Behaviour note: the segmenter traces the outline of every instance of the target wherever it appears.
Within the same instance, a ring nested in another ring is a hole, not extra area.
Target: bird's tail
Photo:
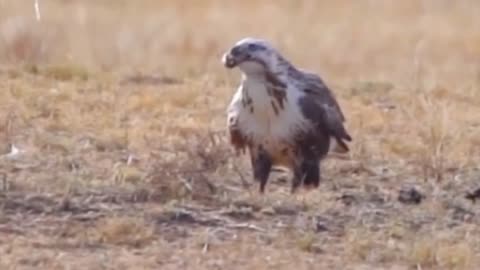
[[[343,140],[339,138],[331,137],[330,140],[330,144],[329,151],[330,153],[341,154],[345,154],[349,152],[349,150],[350,150],[348,146]]]

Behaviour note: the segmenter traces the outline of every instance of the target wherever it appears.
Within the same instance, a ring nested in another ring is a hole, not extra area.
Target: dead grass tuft
[[[97,241],[104,244],[117,245],[125,245],[140,248],[150,243],[154,238],[154,230],[153,226],[138,218],[130,217],[109,217],[98,221],[93,232],[93,234]]]
[[[450,241],[441,241],[434,239],[423,237],[414,241],[411,251],[410,259],[413,264],[427,269],[440,267],[442,269],[471,269],[473,258],[473,252],[472,247],[468,242],[457,243]]]
[[[420,139],[420,146],[418,150],[418,161],[422,169],[425,180],[432,178],[437,181],[443,180],[447,168],[455,166],[455,152],[454,147],[463,142],[459,129],[458,122],[452,119],[452,106],[450,102],[446,101],[435,101],[427,97],[421,99],[420,105],[421,109],[418,113],[425,116],[424,120],[418,124]]]
[[[297,244],[300,250],[307,252],[314,253],[319,253],[323,251],[321,249],[316,242],[316,238],[314,233],[306,233],[300,236],[299,236],[297,240]]]
[[[71,80],[75,79],[86,80],[89,78],[89,72],[83,67],[75,65],[57,65],[55,66],[50,66],[46,68],[41,73],[48,77],[49,77],[56,80],[65,81]]]

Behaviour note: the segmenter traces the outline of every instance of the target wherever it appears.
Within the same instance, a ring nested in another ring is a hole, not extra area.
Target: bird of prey
[[[238,154],[249,152],[254,179],[260,183],[260,193],[264,194],[266,184],[273,167],[283,167],[292,171],[291,194],[295,193],[298,187],[317,188],[321,180],[320,163],[329,152],[345,153],[350,150],[346,142],[353,140],[344,126],[345,117],[333,93],[317,74],[295,67],[276,49],[266,40],[254,38],[244,38],[233,45],[222,57],[223,65],[229,69],[238,68],[242,73],[241,82],[227,109],[227,129],[230,142]]]

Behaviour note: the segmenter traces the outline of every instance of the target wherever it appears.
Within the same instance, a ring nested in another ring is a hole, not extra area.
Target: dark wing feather
[[[342,122],[345,122],[345,117],[333,93],[326,85],[321,78],[317,74],[309,72],[304,70],[300,70],[300,74],[302,75],[304,84],[305,84],[304,89],[305,91],[317,96],[325,102],[332,106],[336,108],[337,112],[339,115]]]
[[[338,144],[342,147],[344,151],[349,151],[348,147],[344,141],[351,141],[352,139],[345,128],[343,124],[345,121],[345,117],[334,95],[328,87],[323,82],[320,77],[312,73],[300,71],[298,76],[302,77],[297,81],[300,88],[307,94],[303,98],[299,100],[299,105],[301,106],[302,112],[306,118],[317,124],[318,127],[329,135],[335,138]]]

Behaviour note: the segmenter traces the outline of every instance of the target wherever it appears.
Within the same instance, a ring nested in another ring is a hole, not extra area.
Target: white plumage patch
[[[308,120],[304,118],[298,105],[298,100],[305,94],[289,87],[286,92],[286,99],[281,109],[274,97],[268,94],[266,87],[267,83],[262,77],[251,77],[246,78],[235,94],[228,108],[228,118],[229,124],[235,123],[244,135],[251,138],[253,144],[258,145],[260,144],[269,151],[278,151],[281,145],[288,144],[299,130],[307,130],[310,126]],[[244,106],[242,99],[246,93],[251,99],[253,103],[249,106]],[[249,108],[253,106],[253,111]],[[275,110],[273,106],[277,106]]]
[[[276,101],[268,94],[266,87],[266,82],[260,78],[247,78],[237,89],[227,110],[227,117],[228,125],[234,124],[246,137],[251,138],[253,145],[264,145],[270,152],[278,151],[282,145],[288,144],[292,142],[292,138],[300,131],[308,131],[312,124],[304,117],[298,104],[298,100],[306,94],[291,87],[287,88],[287,99],[283,109],[278,108],[278,116],[271,104]],[[244,95],[245,90],[252,99],[253,112],[242,104],[242,99]],[[338,144],[335,139],[331,137],[329,145],[329,152],[337,148]]]

